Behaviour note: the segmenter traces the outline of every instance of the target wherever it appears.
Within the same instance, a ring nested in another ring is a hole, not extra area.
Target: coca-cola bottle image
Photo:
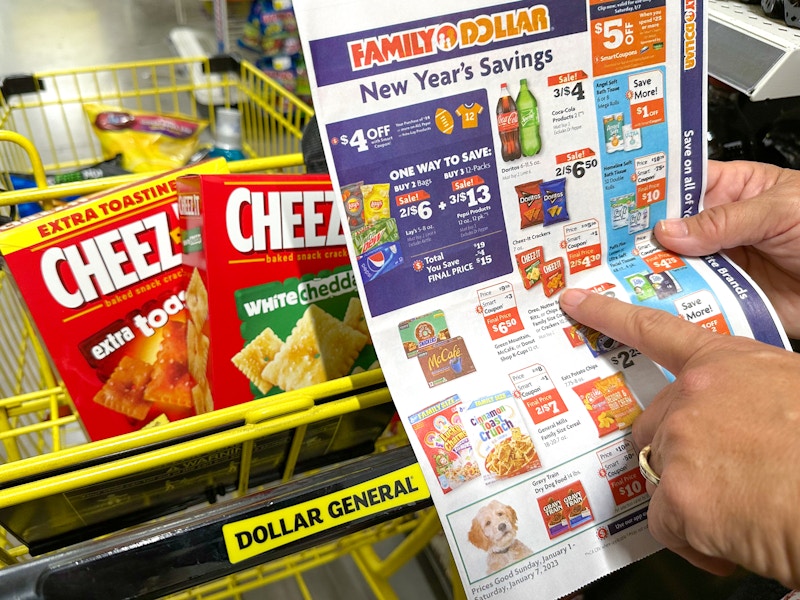
[[[504,82],[501,86],[501,96],[498,102],[496,110],[498,126],[501,143],[501,154],[504,161],[508,162],[521,158],[521,153],[520,132],[517,108],[515,102],[511,96],[506,84]]]
[[[528,88],[526,79],[520,79],[520,90],[516,100],[516,104],[518,112],[521,148],[523,156],[532,156],[538,153],[541,149],[541,141],[539,129],[539,118],[537,101]]]

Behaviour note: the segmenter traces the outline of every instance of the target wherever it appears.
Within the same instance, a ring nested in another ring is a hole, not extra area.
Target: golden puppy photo
[[[487,553],[487,574],[490,574],[531,555],[533,551],[517,539],[517,514],[513,508],[496,500],[492,500],[489,504],[481,507],[473,519],[471,528],[468,534],[468,540],[476,547]]]

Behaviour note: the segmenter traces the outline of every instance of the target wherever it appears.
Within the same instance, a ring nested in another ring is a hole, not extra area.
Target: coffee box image
[[[191,175],[178,180],[184,260],[188,272],[187,301],[189,316],[186,330],[189,369],[197,385],[191,390],[197,402],[210,408],[218,408],[323,382],[378,366],[366,325],[336,203],[339,199],[326,175],[275,175]]]
[[[191,390],[196,385],[187,369],[186,346],[187,313],[185,303],[186,279],[182,260],[176,178],[185,173],[227,173],[227,163],[219,158],[75,201],[0,228],[0,252],[56,368],[75,404],[88,435],[95,440],[135,431],[158,417],[174,420],[197,413]]]

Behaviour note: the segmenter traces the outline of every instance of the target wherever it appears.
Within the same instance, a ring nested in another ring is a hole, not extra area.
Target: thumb
[[[691,217],[661,220],[654,229],[657,240],[668,249],[676,253],[691,256],[703,256],[723,250],[750,245],[755,245],[776,235],[790,223],[796,222],[798,217],[786,202],[769,202],[763,198],[755,197],[750,199],[733,202],[708,208]]]

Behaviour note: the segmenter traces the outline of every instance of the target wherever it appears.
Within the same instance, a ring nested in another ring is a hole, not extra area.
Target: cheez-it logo
[[[232,191],[227,200],[225,215],[228,238],[232,246],[240,253],[263,252],[269,250],[283,250],[340,245],[346,244],[339,213],[333,204],[337,197],[333,191],[288,191],[258,192],[254,192],[244,186]]]

